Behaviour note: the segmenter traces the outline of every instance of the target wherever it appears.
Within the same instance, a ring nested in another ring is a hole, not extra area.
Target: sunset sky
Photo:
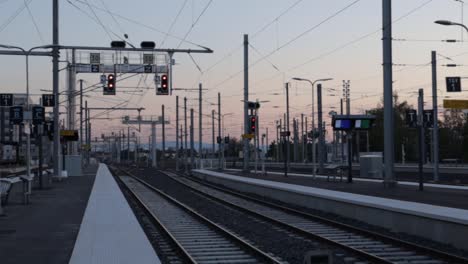
[[[222,113],[234,113],[225,117],[226,134],[240,137],[243,113],[243,47],[243,34],[249,34],[250,100],[270,101],[260,108],[261,134],[269,127],[271,141],[276,137],[274,122],[283,116],[285,109],[284,82],[290,82],[291,120],[303,113],[311,120],[311,84],[291,80],[292,77],[315,79],[331,77],[335,79],[323,84],[325,122],[330,123],[328,112],[339,108],[343,80],[350,80],[351,105],[352,113],[361,113],[377,105],[382,100],[382,19],[381,0],[239,0],[235,1],[219,0],[137,0],[133,1],[113,0],[61,0],[60,5],[60,44],[67,45],[108,46],[111,41],[128,34],[130,42],[137,46],[144,40],[153,40],[159,48],[198,48],[194,43],[214,49],[214,54],[193,54],[193,60],[186,54],[176,54],[173,78],[174,88],[197,88],[200,82],[205,89],[203,103],[204,142],[211,142],[211,109],[217,109],[217,93],[222,93]],[[462,22],[462,3],[455,0],[393,0],[393,33],[394,89],[402,99],[416,106],[416,93],[419,88],[425,88],[426,109],[432,108],[430,54],[432,49],[438,51],[438,77],[440,104],[445,95],[455,98],[466,98],[468,93],[450,95],[445,92],[445,76],[467,76],[468,36],[460,27],[435,25],[433,21],[440,19]],[[0,43],[28,48],[52,43],[51,20],[52,1],[36,0],[0,0]],[[155,96],[153,76],[139,75],[117,84],[117,96],[103,96],[100,88],[86,98],[91,107],[113,106],[124,102],[127,107],[145,107],[144,115],[159,115],[162,103],[171,122],[166,133],[169,141],[175,141],[175,96],[188,97],[188,105],[198,111],[198,91],[175,91],[172,96]],[[1,92],[25,92],[24,57],[2,56],[0,66]],[[30,88],[36,102],[41,89],[51,90],[51,58],[32,57],[30,61]],[[115,120],[93,120],[93,137],[126,127]],[[76,79],[84,79],[87,86],[99,81],[99,74],[79,74]],[[124,115],[133,115],[133,112],[114,112],[100,117],[119,118]],[[66,73],[61,71],[60,90],[66,91]],[[441,40],[463,38],[464,42],[448,43]],[[442,67],[448,63],[461,64],[459,68]],[[119,86],[141,87],[135,90],[119,89]],[[149,126],[140,135],[145,138],[150,134]],[[63,50],[60,60],[66,60],[67,54]],[[198,118],[194,129],[198,132]]]

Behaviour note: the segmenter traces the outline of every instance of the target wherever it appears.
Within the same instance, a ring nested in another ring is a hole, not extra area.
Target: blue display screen
[[[341,120],[341,124],[340,128],[343,129],[351,129],[351,120]]]
[[[336,120],[335,123],[335,129],[339,129],[344,130],[351,129],[352,124],[351,120],[347,119],[343,119],[339,120]]]

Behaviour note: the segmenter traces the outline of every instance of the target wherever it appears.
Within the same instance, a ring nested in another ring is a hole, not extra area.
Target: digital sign
[[[334,115],[332,121],[332,126],[334,130],[343,130],[347,131],[352,130],[368,130],[372,128],[375,117],[371,115]]]

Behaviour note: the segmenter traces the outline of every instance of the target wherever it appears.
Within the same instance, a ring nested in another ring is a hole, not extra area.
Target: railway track
[[[158,189],[135,177],[131,176],[117,176],[118,179],[132,195],[139,205],[144,208],[151,216],[153,221],[164,231],[166,236],[172,240],[172,244],[176,246],[178,251],[182,254],[181,258],[183,263],[281,263],[280,261],[255,247],[236,235],[199,214],[187,206],[179,202]]]
[[[340,223],[305,213],[300,211],[253,198],[191,178],[190,179],[174,172],[161,171],[161,173],[186,186],[195,192],[226,205],[237,209],[295,232],[307,237],[320,240],[348,251],[371,263],[423,263],[427,264],[448,263],[468,263],[467,259],[436,250],[376,233]]]

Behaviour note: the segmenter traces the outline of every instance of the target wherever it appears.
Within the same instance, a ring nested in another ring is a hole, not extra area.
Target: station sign
[[[45,118],[45,108],[41,106],[33,106],[32,109],[32,123],[36,125],[41,124],[44,122]]]
[[[92,64],[91,67],[91,72],[94,73],[99,73],[100,71],[100,65],[98,64]]]
[[[13,94],[0,94],[0,106],[5,107],[13,106]]]
[[[42,106],[47,107],[54,107],[55,105],[55,98],[54,94],[42,94]]]
[[[416,128],[417,126],[417,111],[413,109],[410,109],[406,111],[405,116],[406,125],[411,128]]]
[[[247,139],[253,139],[255,137],[254,134],[244,134],[243,133],[242,138]]]
[[[468,109],[468,100],[455,100],[451,99],[449,100],[444,100],[443,102],[443,106],[444,108],[459,109]]]
[[[23,107],[21,106],[12,106],[11,108],[10,106],[9,119],[11,124],[21,124],[23,121],[24,116]]]
[[[332,118],[332,124],[333,130],[351,131],[352,130],[368,130],[372,128],[374,123],[375,117],[376,116],[370,115],[334,115]]]
[[[143,64],[150,65],[150,64],[154,64],[154,55],[152,54],[143,54]]]
[[[95,64],[99,65],[100,63],[100,53],[90,53],[90,64]]]
[[[449,92],[461,92],[461,78],[459,77],[446,77],[446,91]]]
[[[423,113],[423,123],[424,127],[431,128],[433,127],[434,118],[433,111],[434,110],[424,110]]]
[[[78,135],[78,131],[76,130],[60,130],[60,135],[64,141],[78,141],[79,137]]]
[[[153,66],[151,65],[144,65],[144,73],[152,73],[153,71]]]
[[[54,131],[54,124],[53,120],[48,120],[44,122],[44,131],[48,136],[51,141],[53,139]]]

